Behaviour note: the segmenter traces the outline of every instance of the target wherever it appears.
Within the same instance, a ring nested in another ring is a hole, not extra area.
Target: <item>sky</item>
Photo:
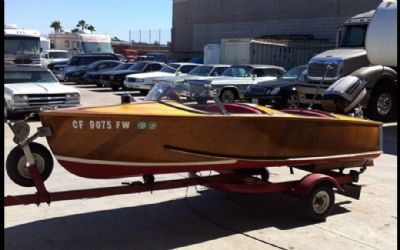
[[[113,37],[115,36],[122,40],[129,41],[129,30],[131,30],[131,39],[136,41],[149,42],[159,41],[163,44],[171,40],[172,16],[172,0],[83,0],[4,0],[5,24],[16,24],[21,28],[39,30],[43,36],[47,36],[51,32],[55,31],[48,26],[54,21],[60,21],[64,30],[70,30],[76,27],[79,20],[84,20],[95,27],[97,34],[107,34]]]

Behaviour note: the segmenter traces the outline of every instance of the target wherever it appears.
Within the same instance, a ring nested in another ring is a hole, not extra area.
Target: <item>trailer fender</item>
[[[317,173],[313,173],[313,174],[308,175],[301,180],[295,187],[294,194],[302,197],[306,197],[311,191],[314,187],[320,184],[325,183],[331,186],[336,188],[341,191],[344,192],[344,190],[336,179],[330,176],[322,174]]]

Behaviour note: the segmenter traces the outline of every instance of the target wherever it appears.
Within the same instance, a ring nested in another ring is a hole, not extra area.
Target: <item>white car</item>
[[[67,50],[44,50],[41,54],[41,63],[43,67],[47,67],[48,65],[48,64],[56,62],[67,62],[71,55]]]
[[[146,91],[150,90],[155,84],[158,79],[162,77],[182,75],[186,74],[198,65],[193,63],[171,63],[162,67],[159,71],[142,73],[136,74],[127,75],[124,82],[124,87],[131,89]]]
[[[203,104],[207,102],[207,100],[211,98],[209,95],[209,90],[213,90],[219,97],[222,102],[232,102],[238,99],[243,99],[246,89],[251,85],[256,84],[261,81],[266,81],[275,80],[285,72],[285,69],[281,67],[270,65],[233,65],[224,71],[224,72],[221,76],[213,77],[203,77],[185,80],[185,82],[190,88],[192,98],[196,100],[199,104]]]
[[[5,118],[12,116],[14,114],[35,113],[42,109],[50,108],[49,109],[78,106],[80,103],[80,91],[74,87],[60,84],[50,70],[40,67],[16,65],[4,66],[4,114]]]
[[[199,65],[194,68],[187,74],[182,74],[175,76],[176,75],[173,76],[161,77],[156,80],[157,82],[161,82],[178,83],[176,84],[184,83],[185,80],[191,79],[195,79],[201,77],[212,77],[221,76],[226,69],[230,67],[230,65],[216,64],[208,64],[206,65]]]

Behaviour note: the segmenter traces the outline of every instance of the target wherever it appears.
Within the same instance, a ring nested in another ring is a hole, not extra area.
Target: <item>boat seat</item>
[[[228,113],[236,113],[241,114],[245,113],[258,114],[262,114],[264,113],[260,110],[256,108],[253,108],[253,107],[241,104],[229,103],[223,103],[224,107]],[[220,109],[218,108],[217,104],[212,104],[208,106],[207,106],[205,110],[206,112],[215,113],[221,113]]]
[[[279,110],[282,112],[295,115],[311,116],[316,117],[334,118],[336,117],[326,112],[314,110],[305,109],[297,108],[295,109],[285,109]]]

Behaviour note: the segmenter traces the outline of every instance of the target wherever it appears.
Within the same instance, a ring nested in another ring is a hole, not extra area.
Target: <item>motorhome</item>
[[[17,25],[11,24],[13,25],[5,25],[4,30],[4,62],[7,64],[35,64],[40,65],[40,32],[36,30],[31,30],[18,28]]]
[[[67,50],[73,55],[85,53],[95,53],[99,52],[104,53],[113,53],[113,50],[111,46],[111,40],[110,36],[106,35],[92,34],[88,31],[85,30],[78,33],[72,33],[68,32],[49,34],[49,38],[51,43],[51,48],[59,50]]]

